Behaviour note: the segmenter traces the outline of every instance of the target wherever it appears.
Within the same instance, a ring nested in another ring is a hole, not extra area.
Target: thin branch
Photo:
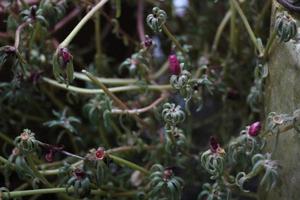
[[[212,47],[212,52],[215,52],[217,49],[221,36],[227,24],[228,23],[231,16],[231,11],[227,11],[227,12],[224,17],[219,26],[218,27],[214,40]]]
[[[154,108],[155,107],[167,98],[167,96],[164,92],[162,95],[151,104],[146,107],[138,109],[126,110],[116,109],[112,109],[111,113],[114,114],[138,114],[146,112]]]
[[[17,51],[19,46],[20,40],[20,36],[21,32],[23,29],[24,28],[31,23],[29,22],[31,21],[27,21],[23,23],[19,26],[18,27],[15,34],[15,41],[14,46]]]
[[[253,44],[259,53],[259,56],[263,56],[263,49],[260,48],[257,42],[257,39],[254,32],[253,31],[247,19],[247,18],[244,13],[239,4],[236,0],[231,0],[235,8],[239,14],[242,20],[242,22],[243,22],[248,33]]]
[[[131,151],[135,151],[141,149],[145,150],[149,150],[157,148],[158,147],[145,145],[143,146],[123,146],[110,149],[109,149],[104,152],[111,155],[112,154],[126,152]],[[41,170],[40,173],[43,173],[41,174],[49,176],[52,175],[56,175],[60,173],[62,171],[58,169],[50,169],[48,170]],[[83,164],[83,160],[79,160],[71,165],[71,168],[75,168]],[[1,158],[0,156],[0,160],[1,162]]]
[[[143,42],[145,39],[144,21],[144,0],[138,0],[137,5],[138,3],[137,18],[137,28],[140,41]]]
[[[166,35],[167,35],[169,39],[171,39],[173,43],[174,43],[178,50],[180,50],[186,57],[187,55],[186,51],[182,48],[182,47],[176,38],[172,34],[169,30],[165,24],[162,24],[162,29]]]
[[[118,78],[107,78],[97,77],[97,79],[101,82],[105,84],[112,85],[125,85],[134,83],[138,81],[138,79],[134,79]],[[81,73],[75,72],[74,75],[75,78],[81,80],[91,82],[91,81],[85,74]]]
[[[82,19],[75,27],[71,32],[60,45],[60,47],[64,47],[68,46],[68,45],[73,39],[81,29],[92,16],[101,8],[102,8],[105,3],[109,1],[107,0],[102,0],[92,8]]]
[[[5,199],[16,198],[25,196],[29,196],[47,194],[54,194],[61,193],[74,192],[74,188],[68,188],[62,187],[60,188],[47,188],[43,189],[25,190],[20,191],[4,192],[0,192],[0,197],[2,197]],[[99,189],[96,190],[91,190],[91,194],[96,195],[106,196],[108,195],[114,197],[128,196],[132,196],[139,192],[137,191],[133,191],[114,193],[107,193],[109,192]]]
[[[151,78],[154,79],[160,78],[168,69],[169,65],[170,64],[166,61],[162,66]]]
[[[60,83],[52,79],[46,78],[47,77],[42,77],[42,80],[47,83],[54,86],[65,90],[74,92],[87,95],[97,94],[106,93],[101,89],[90,89],[82,88],[69,85],[67,88],[67,85],[63,83]],[[131,91],[142,90],[142,88],[136,85],[127,85],[129,86],[124,86],[108,88],[109,91],[113,93],[126,92]],[[168,90],[172,89],[171,85],[148,85],[147,89],[149,90],[158,91]]]

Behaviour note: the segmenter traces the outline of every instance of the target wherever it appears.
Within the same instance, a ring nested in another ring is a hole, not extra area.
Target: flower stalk
[[[98,10],[104,6],[104,4],[108,2],[108,0],[101,0],[100,2],[93,7],[75,27],[70,33],[59,46],[62,48],[65,47],[67,47],[69,44],[74,38],[82,28],[87,22]]]

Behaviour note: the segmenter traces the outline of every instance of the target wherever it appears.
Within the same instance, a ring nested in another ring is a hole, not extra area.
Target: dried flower
[[[86,173],[81,169],[77,168],[73,171],[73,175],[79,180],[81,180],[85,178],[86,177]]]
[[[223,148],[221,148],[219,143],[215,137],[211,136],[210,139],[210,148],[211,152],[220,154],[224,154],[225,152]]]
[[[145,48],[149,48],[152,47],[153,43],[152,37],[151,39],[148,35],[145,35],[145,40],[143,41],[143,45]]]

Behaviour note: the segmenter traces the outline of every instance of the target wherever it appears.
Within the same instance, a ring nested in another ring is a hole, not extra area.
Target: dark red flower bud
[[[176,55],[175,54],[171,54],[168,59],[169,64],[169,68],[170,72],[174,75],[179,75],[181,73],[181,69],[179,61]]]
[[[253,122],[255,123],[251,124],[248,130],[248,134],[253,137],[257,136],[259,133],[261,129],[261,123],[259,122]]]
[[[220,146],[216,138],[212,136],[210,138],[210,148],[213,153],[216,153],[218,149]]]
[[[150,48],[153,44],[152,38],[151,38],[147,35],[145,35],[145,39],[143,43],[143,44],[145,48]]]
[[[59,56],[62,60],[64,65],[65,65],[72,60],[73,57],[67,48],[60,48],[59,52]]]
[[[54,151],[53,150],[49,150],[49,151],[45,156],[46,161],[49,162],[53,162],[54,158]]]
[[[78,168],[76,169],[75,169],[73,173],[76,178],[82,180],[80,179],[84,179],[86,177],[86,173],[82,170]]]
[[[163,179],[164,181],[168,181],[173,175],[173,170],[169,168],[166,168],[163,173]]]
[[[96,158],[96,159],[101,160],[103,160],[105,156],[105,152],[104,148],[100,147],[96,150],[95,154]]]
[[[32,19],[36,19],[36,15],[37,7],[38,6],[34,5],[30,8],[30,16]]]

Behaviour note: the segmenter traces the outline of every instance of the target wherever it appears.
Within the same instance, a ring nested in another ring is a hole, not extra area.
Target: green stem
[[[101,69],[101,62],[102,58],[101,60],[102,55],[101,42],[101,32],[100,28],[101,24],[99,23],[101,23],[100,18],[100,12],[99,10],[96,14],[96,17],[94,22],[95,26],[95,35],[96,49],[95,62],[97,69],[98,74],[101,70],[100,67]]]
[[[91,89],[81,88],[69,85],[67,88],[67,85],[62,83],[58,83],[57,81],[44,77],[43,76],[42,80],[47,83],[62,89],[74,92],[88,95],[89,94],[95,94],[106,93],[101,89]],[[131,91],[142,90],[142,88],[136,85],[130,85],[126,86],[122,86],[118,87],[108,88],[110,92],[114,93]],[[146,88],[149,90],[158,91],[168,90],[172,89],[171,85],[150,85]]]
[[[119,157],[114,155],[109,154],[109,158],[110,158],[114,161],[120,165],[124,165],[134,170],[140,171],[141,172],[145,174],[145,175],[149,175],[150,173],[149,171],[142,167],[134,163]]]
[[[29,53],[30,53],[35,40],[37,34],[39,29],[39,24],[37,21],[34,25],[33,31],[30,39],[28,49],[29,49]]]
[[[239,4],[236,0],[231,0],[235,8],[239,14],[249,35],[251,40],[253,44],[256,48],[259,53],[259,56],[263,56],[263,51],[259,46],[257,42],[257,39],[247,19],[244,13]]]
[[[66,188],[62,187],[60,188],[48,188],[42,189],[28,190],[16,191],[8,192],[4,192],[0,193],[0,197],[3,197],[4,199],[15,198],[26,196],[39,195],[45,194],[49,194],[66,193]],[[131,196],[136,194],[138,192],[136,191],[132,191],[124,192],[109,194],[107,192],[100,189],[96,189],[98,190],[93,190],[92,189],[91,194],[96,195],[100,195],[104,196],[108,195],[116,197],[121,196]],[[70,188],[69,187],[68,192],[74,192],[74,188]]]
[[[178,49],[185,55],[187,55],[186,52],[182,47],[176,38],[174,37],[165,24],[163,24],[162,27],[162,29],[166,35],[167,35],[169,39],[171,39]]]
[[[71,32],[59,46],[61,47],[65,47],[69,45],[69,44],[81,29],[92,16],[107,2],[109,1],[107,0],[102,0],[97,4],[87,13],[75,27]]]
[[[101,139],[102,140],[101,143],[105,145],[103,146],[106,147],[106,148],[110,146],[109,143],[109,141],[107,137],[107,133],[103,127],[99,124],[98,127],[98,132]]]
[[[37,177],[46,185],[50,186],[51,185],[48,181],[37,169],[34,163],[31,155],[27,155],[29,156],[26,156],[28,164],[36,176]]]
[[[6,142],[14,146],[14,144],[13,140],[4,134],[5,133],[0,132],[0,138],[4,140]]]
[[[217,49],[221,36],[231,16],[231,11],[228,11],[225,15],[218,28],[216,33],[212,47],[212,52],[215,52]]]
[[[155,79],[159,78],[168,70],[169,64],[168,62],[165,62],[162,66],[151,78]]]
[[[276,40],[275,41],[276,37],[276,32],[277,31],[273,30],[267,43],[266,46],[264,53],[264,58],[267,59],[270,54],[273,45]]]
[[[13,169],[15,167],[14,164],[13,164],[6,159],[4,157],[0,156],[0,164],[2,161],[3,164],[8,165]]]
[[[151,146],[146,145],[142,147],[140,146],[123,146],[111,149],[106,150],[105,152],[110,155],[113,153],[118,153],[132,151],[136,151],[142,148],[144,150],[151,150],[157,148],[153,146]],[[58,169],[51,169],[49,170],[41,170],[40,173],[46,176],[47,175],[56,175],[60,173],[61,171]],[[75,168],[79,166],[83,163],[83,160],[81,160],[76,162],[71,165],[71,168]],[[8,162],[5,158],[4,160],[6,164]],[[0,160],[1,162],[1,158],[0,156]]]
[[[232,1],[230,1],[231,18],[230,23],[230,49],[234,52],[232,53],[236,53],[237,52],[236,39],[237,39],[236,32],[237,32],[236,27],[236,11],[235,9]]]
[[[138,81],[138,79],[133,79],[117,78],[104,78],[96,77],[99,81],[105,84],[110,85],[123,85],[132,84]],[[82,73],[74,72],[74,77],[77,79],[89,82],[92,82],[86,75]]]

